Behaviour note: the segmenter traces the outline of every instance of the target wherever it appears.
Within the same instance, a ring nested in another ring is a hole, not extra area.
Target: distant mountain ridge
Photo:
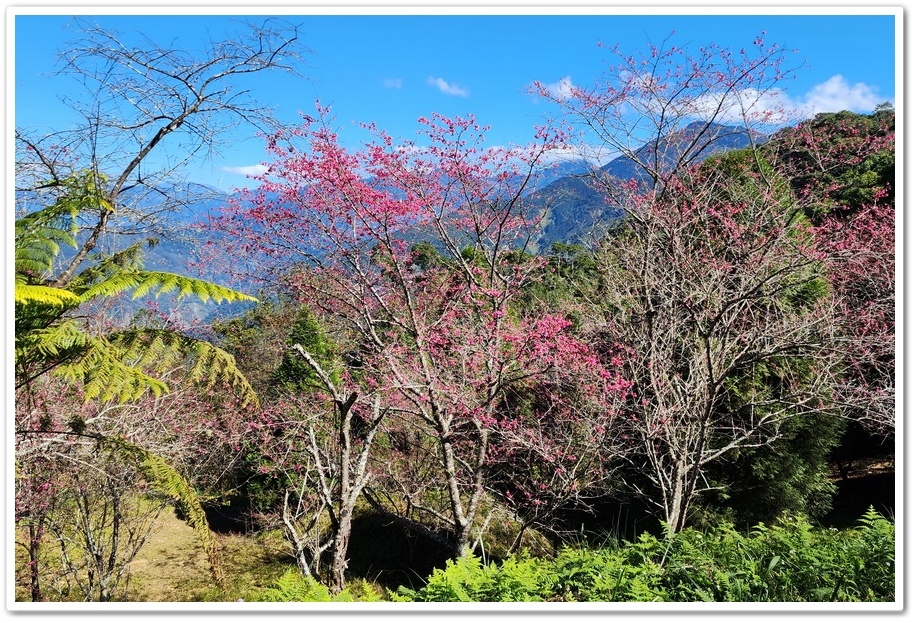
[[[545,213],[537,249],[544,253],[554,242],[577,243],[586,242],[592,233],[601,231],[621,215],[620,209],[607,203],[603,194],[592,187],[588,178],[592,168],[583,160],[561,161],[536,178],[526,199],[534,211]],[[209,240],[214,242],[214,233],[193,226],[217,214],[221,207],[238,198],[238,194],[225,192],[205,185],[190,183],[160,189],[162,193],[168,193],[171,199],[178,198],[181,209],[170,214],[174,234],[161,236],[159,244],[146,250],[146,267],[152,270],[189,274],[189,262],[198,256],[199,250]],[[699,162],[715,154],[748,146],[751,141],[746,132],[737,127],[711,124],[696,123],[688,126],[680,133],[644,144],[633,153],[637,160],[620,155],[597,170],[613,179],[648,181],[646,170],[640,163],[656,167],[648,160],[658,157],[665,159],[659,168],[674,166],[676,159]],[[202,266],[195,275],[232,287],[231,278],[222,266]],[[188,303],[184,307],[192,307],[201,320],[217,311],[213,305]]]
[[[625,155],[615,158],[594,172],[622,182],[633,180],[643,183],[651,182],[647,169],[669,171],[678,164],[698,163],[715,154],[748,147],[753,139],[743,127],[693,122],[678,132],[644,144],[634,152],[635,159]],[[574,175],[560,178],[528,196],[533,209],[544,214],[542,233],[537,245],[540,251],[546,251],[554,242],[573,243],[585,242],[622,215],[619,207],[609,204],[604,195],[593,187],[587,175]],[[755,142],[764,142],[765,136],[757,134],[752,137]]]

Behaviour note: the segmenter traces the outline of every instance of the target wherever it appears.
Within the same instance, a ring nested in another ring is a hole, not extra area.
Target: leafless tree
[[[329,585],[334,592],[343,591],[347,566],[347,553],[356,505],[371,477],[369,461],[374,439],[386,413],[378,396],[361,396],[356,392],[347,392],[302,344],[294,344],[293,349],[315,372],[323,393],[328,396],[334,414],[318,413],[305,421],[300,441],[303,447],[295,460],[306,465],[297,478],[293,479],[294,487],[284,492],[283,521],[286,536],[293,548],[297,563],[305,575],[317,574],[322,554],[330,549]]]
[[[21,210],[52,203],[67,190],[63,181],[75,175],[87,176],[101,192],[97,195],[97,211],[84,215],[79,246],[54,277],[52,285],[63,287],[76,275],[91,252],[103,241],[107,233],[146,236],[169,233],[168,217],[188,201],[200,201],[200,195],[188,196],[180,187],[182,168],[192,160],[212,156],[229,137],[225,132],[245,123],[255,132],[276,128],[270,109],[252,96],[251,89],[261,74],[272,71],[295,72],[303,51],[295,25],[271,18],[260,24],[248,24],[246,33],[207,42],[204,49],[182,49],[177,42],[159,43],[142,36],[137,43],[129,36],[100,26],[89,18],[75,20],[83,36],[63,51],[59,73],[72,76],[83,93],[64,99],[81,117],[81,122],[72,128],[50,132],[27,128],[16,129],[16,185]]]
[[[835,362],[832,354],[833,312],[826,285],[822,256],[812,245],[812,230],[784,183],[771,172],[758,170],[752,152],[713,160],[686,180],[670,181],[663,201],[652,195],[642,204],[631,205],[628,217],[598,253],[605,339],[623,347],[627,377],[634,382],[634,393],[624,431],[632,438],[636,472],[648,477],[652,490],[640,492],[662,510],[671,529],[683,529],[692,500],[707,487],[704,475],[708,466],[733,451],[773,443],[786,419],[829,410],[829,388]]]

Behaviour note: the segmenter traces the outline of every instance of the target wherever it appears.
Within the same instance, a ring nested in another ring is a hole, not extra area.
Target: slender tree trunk
[[[347,566],[347,551],[351,533],[353,510],[356,498],[353,491],[353,482],[351,478],[352,428],[352,407],[358,398],[355,392],[345,399],[338,397],[335,401],[341,423],[338,433],[338,441],[340,448],[340,455],[338,469],[340,478],[338,497],[339,510],[333,545],[330,572],[330,587],[333,593],[340,593],[345,588],[345,574]]]
[[[681,513],[681,507],[683,503],[683,484],[682,480],[679,476],[675,481],[675,487],[668,505],[666,521],[671,530],[675,532],[679,530],[678,524]]]
[[[470,545],[470,523],[465,515],[460,490],[453,445],[447,439],[447,434],[442,434],[440,446],[451,508],[454,534],[453,555],[457,558],[462,556]]]
[[[533,520],[523,522],[516,536],[508,550],[510,554],[517,552],[521,546],[523,540],[523,536],[528,528],[535,522]]]
[[[688,505],[690,501],[691,491],[689,491],[688,482],[689,470],[683,462],[679,462],[674,480],[674,487],[668,504],[666,522],[672,531],[677,532],[683,529]]]
[[[32,602],[39,602],[43,601],[39,575],[40,563],[40,550],[42,529],[40,525],[30,524],[28,528],[29,538],[29,558],[30,592]]]
[[[446,470],[448,486],[452,510],[454,541],[452,548],[454,556],[458,558],[464,554],[470,543],[470,532],[467,519],[464,514],[463,507],[460,497],[460,491],[457,479],[457,475],[454,470],[454,458],[452,454],[451,444],[446,444],[442,451],[448,458]]]
[[[285,536],[288,542],[292,545],[294,557],[300,572],[304,576],[308,577],[313,575],[312,563],[313,557],[309,551],[309,543],[307,537],[300,534],[295,525],[294,513],[291,513],[289,509],[289,502],[290,492],[286,491],[284,498],[283,519]]]

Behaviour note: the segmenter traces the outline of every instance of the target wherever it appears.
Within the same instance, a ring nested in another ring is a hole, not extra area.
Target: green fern
[[[14,228],[15,252],[15,270],[17,275],[29,275],[36,279],[44,278],[52,269],[54,261],[61,251],[62,246],[76,247],[77,217],[80,211],[76,201],[61,200],[52,205],[24,216],[16,220]]]
[[[86,351],[90,337],[72,320],[65,320],[49,324],[44,322],[45,318],[32,315],[24,317],[17,306],[15,345],[16,384],[17,388],[25,384],[37,374],[52,370],[68,362],[76,362]]]
[[[336,595],[332,594],[330,590],[311,576],[303,576],[296,568],[289,568],[275,582],[275,586],[263,589],[255,596],[254,601],[265,602],[350,602],[358,601],[365,602],[374,602],[381,601],[381,595],[371,586],[365,582],[356,582]]]
[[[17,274],[15,285],[15,304],[19,306],[49,306],[62,309],[78,305],[81,301],[80,297],[70,291],[45,285],[29,284]]]
[[[142,270],[144,265],[144,254],[145,248],[154,246],[159,242],[155,237],[137,241],[137,242],[113,253],[107,254],[94,254],[87,257],[92,264],[85,268],[72,279],[68,287],[78,292],[83,292],[93,284],[120,272],[134,272]]]
[[[163,294],[174,293],[178,300],[190,296],[196,297],[203,302],[219,302],[256,301],[257,299],[243,293],[203,280],[167,272],[149,271],[130,271],[116,273],[103,280],[93,284],[81,292],[81,297],[85,302],[96,297],[112,297],[132,290],[132,299],[138,299],[151,294],[157,297]]]
[[[49,275],[63,245],[75,246],[76,222],[81,210],[111,209],[100,190],[105,180],[85,172],[54,183],[67,190],[54,204],[17,219],[15,226],[15,253],[16,355],[17,387],[22,386],[36,376],[51,371],[71,381],[84,383],[86,399],[130,401],[150,390],[157,396],[169,390],[167,385],[155,376],[179,366],[185,367],[191,380],[210,389],[218,383],[225,383],[236,391],[246,404],[257,401],[254,391],[237,367],[232,356],[211,344],[173,332],[144,330],[120,332],[105,337],[87,334],[71,315],[81,304],[97,298],[110,298],[128,293],[135,299],[150,295],[174,294],[178,299],[193,296],[204,302],[257,301],[254,297],[207,281],[166,272],[142,270],[143,246],[155,243],[151,240],[140,241],[113,254],[93,257],[93,263],[63,287],[49,286]]]
[[[245,405],[258,403],[258,397],[245,376],[238,368],[232,355],[210,343],[188,337],[176,332],[159,329],[143,329],[126,331],[100,337],[89,336],[74,320],[66,320],[45,328],[17,336],[15,353],[17,362],[21,367],[35,362],[56,362],[53,373],[72,382],[82,383],[86,400],[116,400],[122,403],[137,399],[148,391],[158,396],[168,392],[168,385],[155,376],[181,366],[187,367],[186,378],[208,390],[220,383],[230,387]]]
[[[120,358],[137,369],[147,369],[161,373],[183,365],[187,365],[186,378],[210,390],[220,382],[232,388],[245,405],[258,403],[256,393],[236,364],[235,359],[231,354],[208,342],[191,338],[176,332],[163,329],[138,329],[116,333],[110,336],[110,342],[121,350]]]
[[[142,368],[126,363],[121,356],[120,350],[112,345],[110,341],[103,338],[90,338],[85,353],[75,362],[62,364],[56,371],[58,375],[74,382],[82,382],[84,386],[84,396],[86,401],[97,399],[103,401],[116,400],[123,403],[140,398],[147,390],[158,396],[168,392],[167,384],[151,375],[144,372]]]
[[[297,569],[289,568],[281,577],[276,580],[274,587],[266,588],[257,596],[256,600],[264,602],[328,602],[333,601],[329,589],[310,576],[303,576]]]
[[[62,321],[56,324],[24,333],[17,332],[16,341],[16,359],[30,355],[36,355],[41,358],[56,358],[76,348],[82,348],[86,347],[91,338],[73,319]]]

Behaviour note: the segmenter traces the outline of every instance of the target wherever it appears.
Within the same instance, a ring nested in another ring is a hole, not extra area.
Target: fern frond
[[[194,489],[183,476],[162,457],[143,448],[120,438],[106,437],[99,441],[103,448],[115,453],[123,460],[129,461],[137,467],[155,491],[172,499],[181,510],[186,522],[193,528],[206,552],[211,566],[211,570],[215,581],[220,588],[225,588],[225,577],[220,558],[219,548],[210,530],[206,515],[199,497]]]
[[[99,399],[103,401],[116,400],[123,403],[140,398],[143,394],[149,391],[158,396],[168,392],[168,385],[161,380],[147,373],[143,369],[124,361],[122,349],[103,338],[89,338],[86,351],[78,360],[60,365],[55,371],[57,375],[71,381],[83,383],[85,400]]]
[[[100,254],[91,257],[93,264],[75,276],[70,285],[74,292],[82,294],[94,284],[120,273],[134,273],[142,270],[144,258],[143,253],[143,247],[152,244],[152,239],[139,241],[114,253],[106,255]]]
[[[51,270],[54,260],[59,254],[63,243],[75,245],[75,241],[71,238],[55,239],[50,235],[54,232],[47,231],[21,244],[18,241],[15,251],[15,269],[18,274],[33,275],[37,278],[42,278]]]
[[[180,299],[191,295],[205,302],[256,301],[255,297],[206,281],[171,273],[142,270],[142,245],[155,244],[154,240],[140,241],[111,255],[93,258],[94,263],[72,280],[66,289],[47,286],[44,281],[64,243],[76,246],[77,218],[82,211],[112,211],[113,207],[104,196],[105,177],[86,170],[57,183],[66,190],[54,204],[17,219],[15,225],[16,381],[18,386],[50,371],[71,381],[83,383],[86,399],[116,400],[124,402],[138,398],[148,391],[158,395],[168,391],[167,385],[155,375],[183,365],[190,371],[190,379],[211,389],[219,381],[230,385],[246,403],[258,401],[255,393],[230,354],[207,343],[169,332],[136,331],[98,337],[91,336],[65,314],[96,297],[111,297],[133,291],[133,298],[173,293]]]
[[[91,338],[74,321],[70,320],[24,333],[17,332],[16,339],[16,355],[17,361],[22,357],[54,359],[87,347]]]
[[[233,388],[243,401],[243,406],[251,403],[256,405],[258,401],[257,396],[247,379],[238,368],[234,356],[227,352],[205,341],[195,341],[192,350],[195,362],[189,374],[190,378],[196,382],[203,384],[207,389],[211,389],[218,382],[222,382]]]
[[[245,376],[238,368],[234,358],[231,354],[204,340],[198,340],[176,332],[162,329],[138,329],[117,333],[109,338],[123,350],[123,360],[133,366],[158,372],[165,372],[182,365],[188,365],[187,378],[209,390],[219,383],[229,386],[243,402],[243,406],[258,403],[257,395]]]
[[[162,381],[148,374],[144,370],[125,361],[123,348],[102,337],[95,337],[88,334],[73,320],[65,320],[46,327],[25,332],[16,336],[15,355],[17,364],[21,366],[29,365],[54,370],[54,374],[70,381],[84,384],[85,399],[117,400],[123,403],[138,398],[148,391],[160,395],[168,391],[168,386]]]
[[[53,261],[60,252],[60,246],[77,247],[76,236],[78,229],[77,220],[81,212],[101,210],[110,212],[114,208],[105,195],[106,177],[91,170],[85,170],[48,185],[58,186],[60,193],[54,203],[16,219],[14,228],[15,264],[17,272],[33,272],[40,274],[51,270]]]
[[[78,296],[67,290],[50,286],[29,284],[17,275],[15,286],[15,304],[19,306],[49,306],[63,308],[77,305],[81,302]]]
[[[62,246],[76,247],[77,217],[80,210],[76,202],[61,200],[52,205],[28,214],[16,220],[14,225],[15,269],[17,274],[32,274],[38,277],[43,277],[52,269],[54,260],[60,252]]]
[[[17,334],[15,352],[17,364],[25,362],[54,362],[55,374],[65,379],[83,384],[85,399],[116,400],[122,403],[137,399],[148,391],[158,396],[168,392],[169,386],[155,375],[183,366],[187,368],[187,379],[209,390],[219,383],[229,386],[242,402],[242,406],[258,403],[258,397],[231,354],[205,341],[197,340],[173,331],[158,329],[142,329],[120,332],[104,337],[89,336],[74,320],[67,320],[44,328]]]
[[[243,293],[203,280],[166,272],[150,271],[127,271],[115,273],[103,280],[88,287],[81,295],[83,302],[99,296],[109,297],[133,290],[132,298],[137,299],[150,294],[157,296],[178,291],[176,296],[179,300],[187,296],[193,296],[204,302],[212,301],[216,303],[246,301],[256,302],[257,299]]]
[[[303,576],[296,568],[289,568],[275,582],[275,586],[264,589],[258,596],[257,601],[266,602],[281,602],[285,603],[302,602],[328,602],[335,601],[328,588],[321,584],[311,576]],[[339,599],[344,602],[347,599]]]

